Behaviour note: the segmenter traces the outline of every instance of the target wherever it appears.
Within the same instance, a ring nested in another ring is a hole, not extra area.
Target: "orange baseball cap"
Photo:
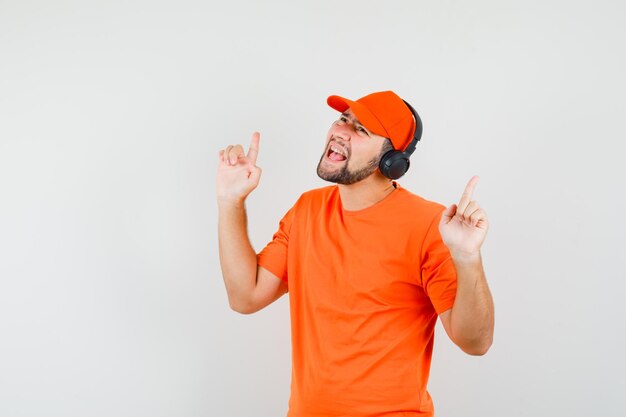
[[[395,149],[400,151],[404,151],[413,138],[415,127],[415,122],[412,113],[404,102],[398,95],[391,91],[374,92],[354,101],[336,95],[332,95],[327,98],[327,102],[329,106],[338,111],[343,112],[350,107],[360,123],[373,133],[390,139]]]

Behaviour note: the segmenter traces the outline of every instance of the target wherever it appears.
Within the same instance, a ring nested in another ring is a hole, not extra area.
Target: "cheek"
[[[324,143],[326,144],[324,145],[328,145],[329,142],[333,134],[333,130],[334,129],[330,128],[327,133]]]
[[[367,162],[378,156],[380,151],[380,147],[373,143],[364,143],[360,146],[353,146],[352,151],[352,158],[358,161]]]

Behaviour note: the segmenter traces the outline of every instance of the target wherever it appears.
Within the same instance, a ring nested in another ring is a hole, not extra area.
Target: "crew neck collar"
[[[347,210],[344,208],[342,203],[338,185],[335,186],[338,200],[339,201],[342,212],[344,215],[353,216],[364,214],[369,212],[378,210],[381,207],[387,205],[389,201],[393,199],[401,190],[401,186],[396,181],[392,181],[394,188],[390,193],[383,198],[377,202],[369,206],[362,209],[356,210]]]

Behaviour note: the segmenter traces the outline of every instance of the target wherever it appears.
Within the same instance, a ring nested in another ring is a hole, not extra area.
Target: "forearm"
[[[257,267],[256,254],[250,242],[247,232],[247,217],[244,202],[218,202],[219,216],[218,224],[219,250],[221,268],[231,308],[236,309],[240,306],[244,305],[252,293],[256,285]]]
[[[492,298],[484,272],[480,253],[469,256],[453,255],[452,257],[457,273],[457,291],[455,301],[451,312],[450,321],[454,342],[469,354],[484,354],[490,347],[493,339],[494,323],[494,308]]]

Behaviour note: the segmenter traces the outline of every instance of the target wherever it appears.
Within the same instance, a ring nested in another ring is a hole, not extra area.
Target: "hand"
[[[218,201],[224,201],[240,203],[246,198],[248,194],[256,188],[259,182],[261,173],[261,169],[255,165],[258,153],[260,136],[259,132],[253,132],[250,145],[247,156],[244,153],[242,145],[229,145],[225,150],[220,150],[217,177],[217,193]]]
[[[458,205],[454,204],[444,210],[439,225],[440,233],[444,242],[448,247],[453,257],[458,256],[473,256],[480,254],[480,248],[486,236],[488,228],[488,220],[485,211],[480,207],[476,201],[471,200],[474,189],[479,179],[479,176],[473,176],[468,183],[462,195]]]

